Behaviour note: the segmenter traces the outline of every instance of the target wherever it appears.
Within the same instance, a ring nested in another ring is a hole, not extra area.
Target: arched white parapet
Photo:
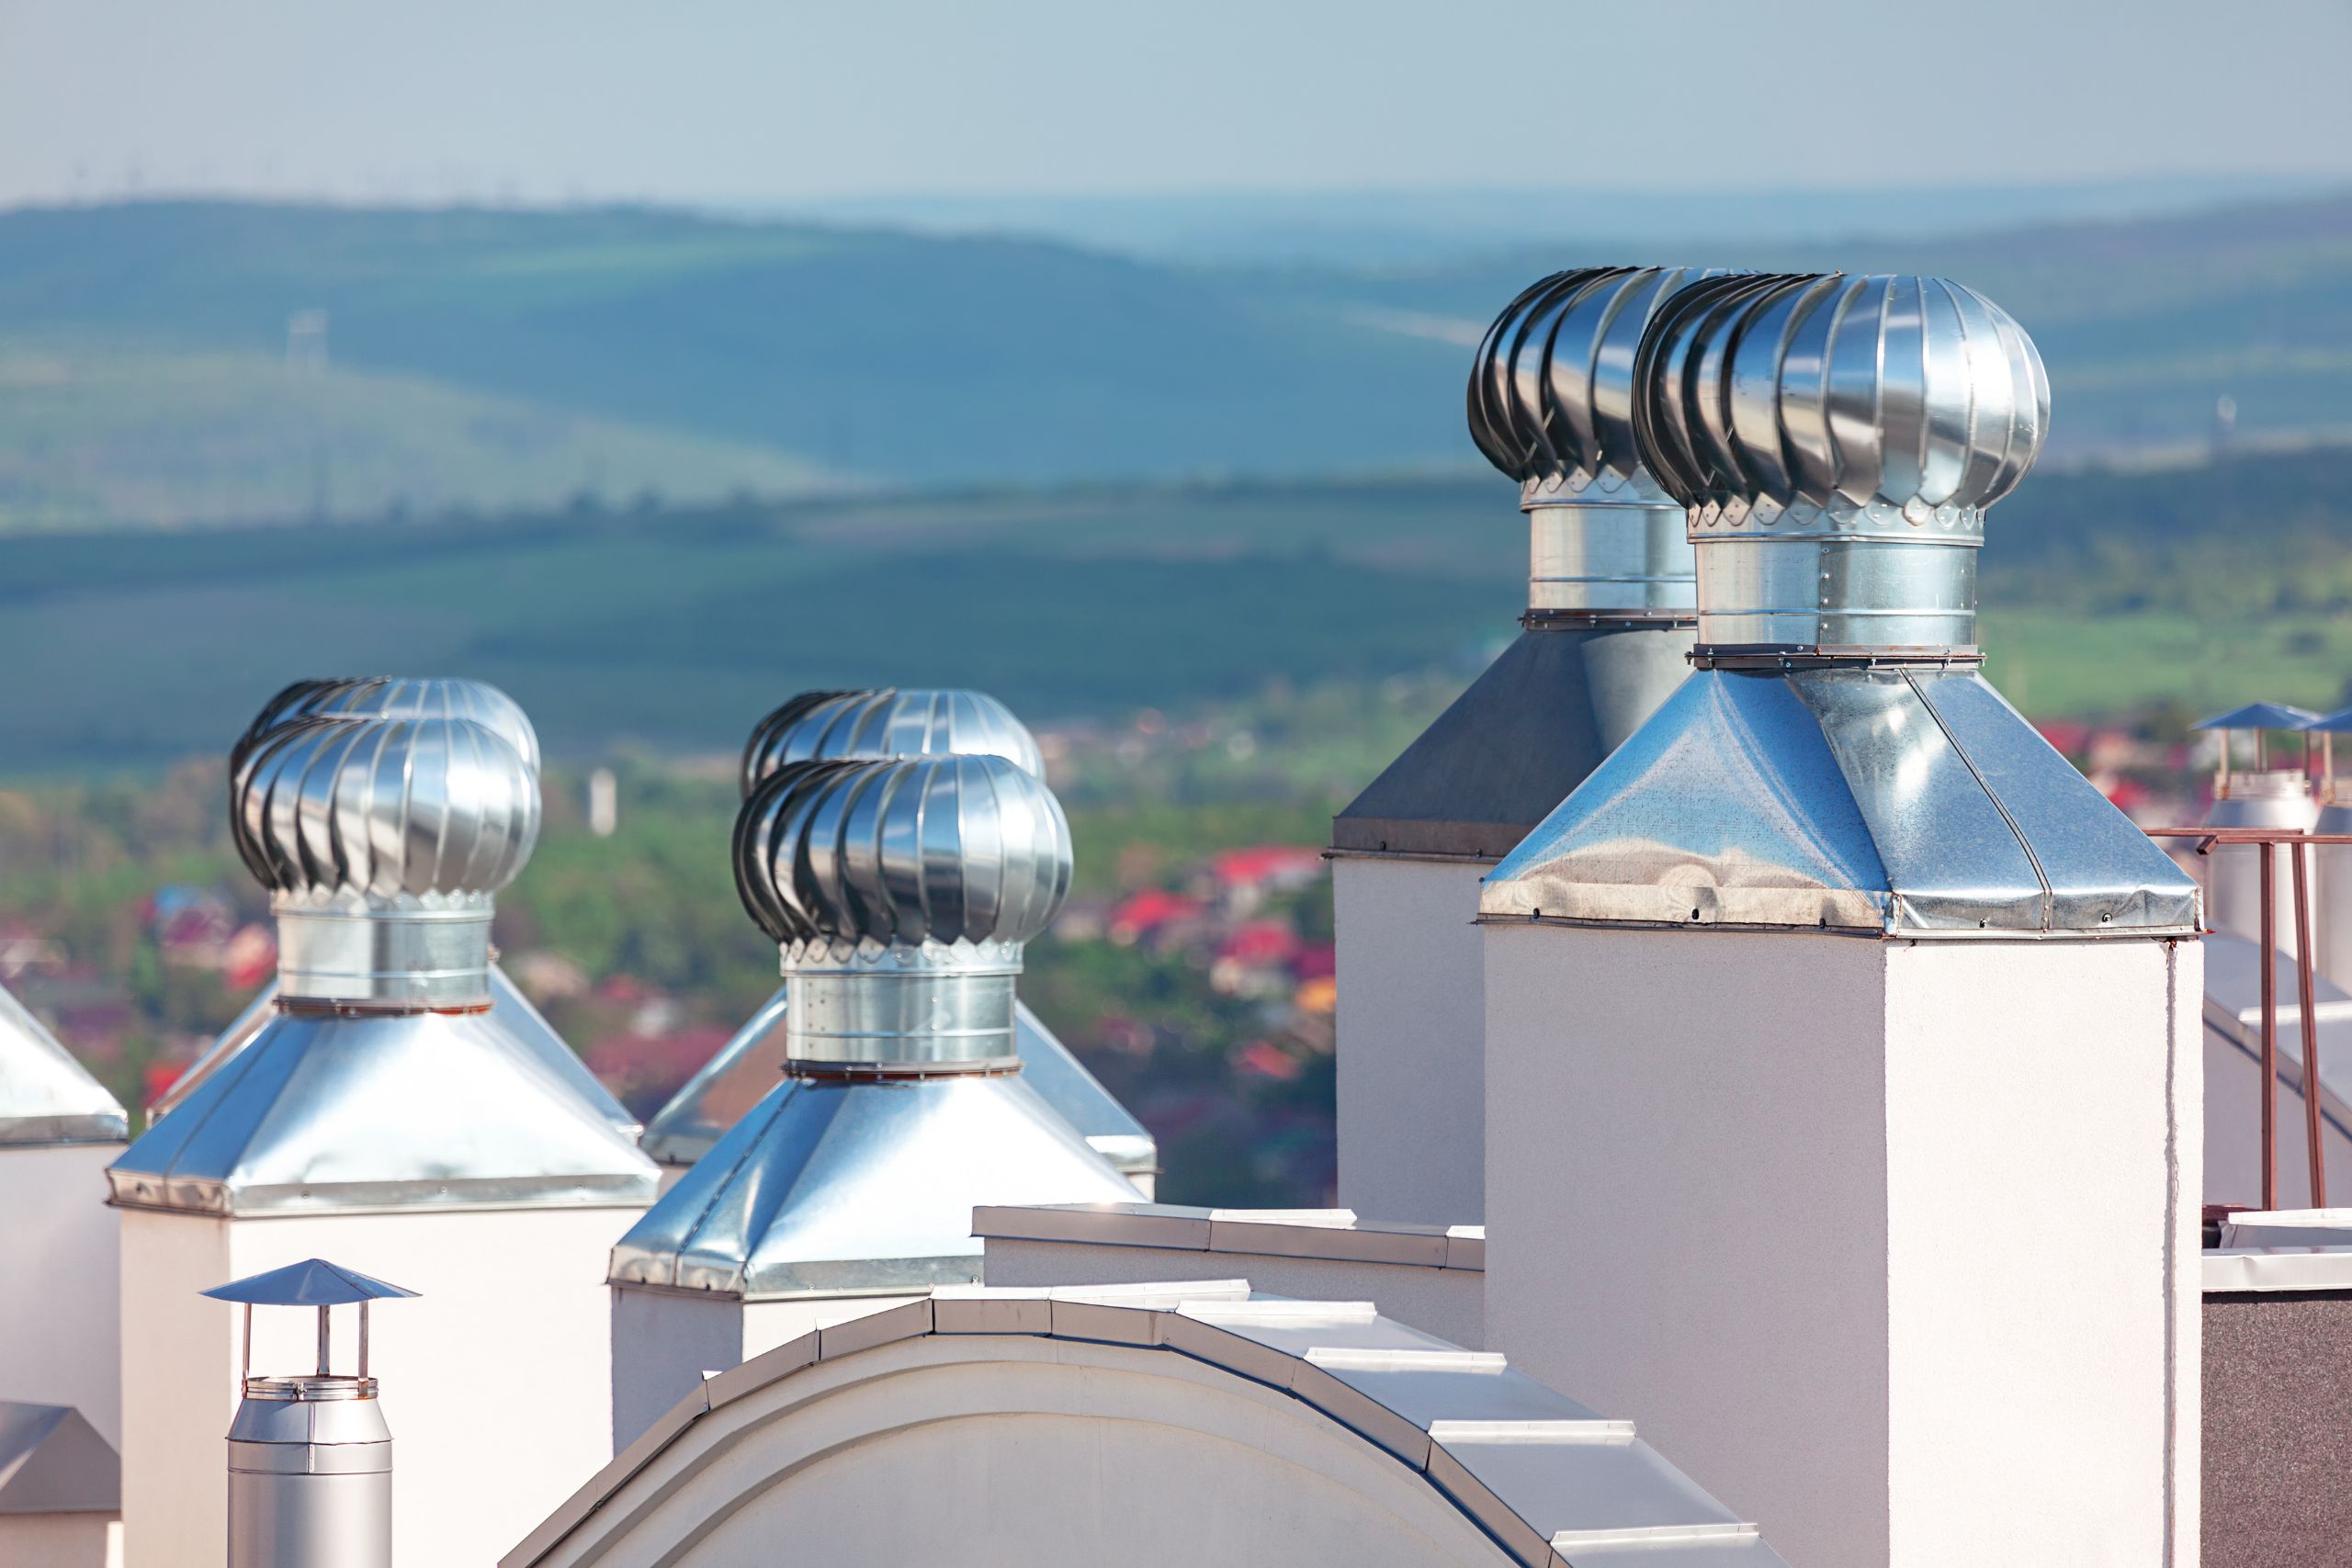
[[[1758,1568],[1781,1562],[1757,1535],[1636,1438],[1630,1423],[1608,1420],[1504,1365],[1376,1315],[1370,1304],[1252,1297],[1245,1281],[1028,1290],[959,1287],[812,1333],[706,1381],[504,1559],[501,1568],[764,1568],[779,1562],[1199,1568],[1199,1564],[1423,1568],[1573,1563],[1584,1568]]]

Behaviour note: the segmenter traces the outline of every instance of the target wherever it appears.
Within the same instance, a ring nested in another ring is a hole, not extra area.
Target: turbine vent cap
[[[1035,737],[1001,701],[971,690],[880,688],[851,691],[819,691],[801,694],[777,707],[754,727],[744,750],[741,777],[741,791],[747,798],[765,778],[787,764],[821,760],[872,760],[943,755],[987,755],[1001,757],[1035,777],[1044,777],[1043,756]]]
[[[1640,447],[1659,485],[1684,506],[1699,571],[1700,646],[1709,650],[1954,657],[1975,654],[1975,559],[1984,510],[2009,493],[2035,460],[2049,425],[2050,385],[2034,344],[2015,320],[1975,291],[1948,280],[1902,276],[1785,275],[1712,279],[1682,290],[1653,317],[1637,352],[1635,425]]]
[[[991,755],[789,762],[766,777],[744,802],[736,823],[733,860],[739,892],[754,922],[786,949],[814,942],[892,945],[1023,943],[1044,931],[1067,897],[1073,865],[1069,830],[1057,799],[1040,779],[1002,757]]]
[[[1467,389],[1468,423],[1473,439],[1495,468],[1521,483],[1529,501],[1555,495],[1562,500],[1659,502],[1661,498],[1645,467],[1634,427],[1635,356],[1645,328],[1662,304],[1696,281],[1726,276],[1719,271],[1679,268],[1591,267],[1554,273],[1523,291],[1497,317],[1481,343]]]
[[[243,747],[232,784],[232,818],[258,880],[282,896],[317,907],[358,903],[371,908],[451,908],[481,904],[513,880],[529,857],[540,822],[537,775],[506,739],[484,724],[463,717],[341,717],[320,716],[285,721]]]
[[[1678,294],[1653,320],[1640,346],[1638,425],[1642,448],[1660,485],[1695,513],[1713,506],[1729,526],[1826,518],[1842,528],[1901,525],[1949,535],[1981,533],[1981,512],[2010,492],[2032,464],[2047,434],[2051,390],[2034,344],[2014,319],[1976,291],[1949,280],[1905,276],[1780,276],[1714,279]]]

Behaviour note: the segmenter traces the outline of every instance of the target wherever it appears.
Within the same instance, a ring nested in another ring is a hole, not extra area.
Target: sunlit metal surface
[[[1973,290],[1945,280],[1904,276],[1713,278],[1679,292],[1658,310],[1640,345],[1635,420],[1640,447],[1659,485],[1687,506],[1700,582],[1700,644],[1708,647],[1962,650],[1975,646],[1975,558],[1986,509],[2010,491],[2030,466],[2049,428],[2049,382],[2032,341],[2011,317]]]
[[[2188,934],[2197,930],[2197,886],[1975,673],[1922,668],[1767,671],[1702,670],[1494,871],[1481,896],[1483,916],[1652,924],[1826,928],[1905,936],[1962,936],[1975,933]]]
[[[803,693],[774,710],[753,728],[743,755],[741,782],[745,795],[779,767],[794,762],[824,760],[876,760],[928,755],[990,755],[1003,758],[1035,777],[1044,777],[1043,757],[1033,735],[1001,702],[977,690],[881,688],[857,691]]]
[[[970,1234],[974,1207],[994,1203],[1132,1201],[1136,1191],[1017,1076],[968,1074],[891,1082],[795,1077],[783,1079],[634,1226],[615,1248],[610,1277],[615,1282],[673,1287],[748,1296],[916,1288],[979,1279],[982,1244]]]
[[[755,921],[780,944],[1023,942],[1043,931],[1068,893],[1071,873],[1070,834],[1058,802],[1039,779],[999,757],[935,756],[892,761],[801,763],[773,774],[744,802],[734,836],[738,888]]]
[[[248,1379],[228,1436],[228,1568],[391,1568],[392,1442],[372,1378],[321,1375]]]
[[[12,995],[0,988],[0,1146],[14,1146],[121,1141],[128,1136],[128,1120],[123,1107]]]
[[[658,1173],[624,1132],[551,1080],[486,1013],[413,1012],[346,1017],[281,1013],[109,1168],[114,1200],[119,1204],[236,1215],[398,1208],[600,1204],[642,1207],[655,1193]]]
[[[278,726],[239,752],[232,779],[232,812],[238,845],[256,877],[271,889],[279,925],[280,990],[290,997],[452,1005],[486,999],[492,897],[520,871],[537,838],[540,807],[537,777],[507,741],[471,719],[315,718]]]
[[[486,1017],[529,1060],[628,1137],[636,1137],[643,1125],[597,1080],[579,1055],[494,962],[487,971],[491,1011]],[[175,1111],[210,1076],[256,1037],[277,1011],[277,981],[273,977],[228,1027],[148,1109],[150,1123]]]
[[[650,1119],[642,1141],[646,1153],[663,1164],[684,1166],[699,1160],[779,1082],[787,1058],[786,989],[780,987],[741,1030]],[[1103,1157],[1129,1177],[1153,1174],[1159,1169],[1156,1145],[1149,1134],[1024,1003],[1015,1002],[1015,1046],[1023,1066],[1023,1079]]]

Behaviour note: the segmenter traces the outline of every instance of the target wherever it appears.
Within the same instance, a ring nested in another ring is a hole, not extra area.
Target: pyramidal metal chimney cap
[[[209,1298],[245,1304],[314,1307],[351,1304],[374,1300],[417,1297],[420,1293],[315,1258],[247,1277],[199,1292]]]
[[[0,987],[0,1148],[90,1143],[120,1143],[128,1138],[128,1118],[123,1107],[51,1033],[7,991]]]

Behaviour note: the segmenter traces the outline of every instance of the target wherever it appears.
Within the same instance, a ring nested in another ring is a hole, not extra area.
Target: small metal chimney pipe
[[[228,1568],[390,1568],[392,1442],[368,1371],[370,1302],[417,1293],[315,1258],[201,1292],[244,1307],[240,1405],[229,1431]],[[256,1305],[312,1307],[318,1312],[318,1359],[315,1372],[256,1378],[251,1369],[253,1311]],[[332,1371],[331,1308],[355,1303],[359,1307],[356,1373]]]
[[[1495,467],[1521,484],[1521,506],[1532,530],[1529,612],[1532,621],[1690,623],[1695,604],[1694,570],[1682,507],[1664,492],[1643,466],[1634,434],[1634,356],[1644,328],[1662,303],[1694,280],[1720,275],[1690,269],[1622,266],[1574,269],[1553,274],[1525,290],[1496,318],[1482,342],[1467,388],[1468,423],[1474,441]]]
[[[748,911],[782,949],[781,971],[790,986],[786,1071],[808,1076],[916,1076],[944,1071],[1018,1072],[1013,990],[1023,944],[1048,926],[1069,891],[1072,861],[1068,823],[1053,793],[1033,774],[1001,757],[949,755],[873,761],[805,761],[779,767],[753,791],[740,811],[733,845],[737,886]]]
[[[540,824],[537,774],[511,743],[482,723],[465,718],[316,716],[278,725],[239,750],[232,764],[232,835],[250,869],[271,891],[279,927],[281,1009],[313,1004],[367,1010],[487,1008],[493,897],[526,863]]]
[[[1829,276],[1733,276],[1706,280],[1677,294],[1655,316],[1640,344],[1634,420],[1640,448],[1664,488],[1686,503],[1698,574],[1699,662],[1743,654],[1961,659],[1975,657],[1976,552],[1984,541],[1984,511],[2010,491],[2030,466],[2049,425],[2050,385],[2033,342],[2008,314],[1968,287],[1936,277]]]

